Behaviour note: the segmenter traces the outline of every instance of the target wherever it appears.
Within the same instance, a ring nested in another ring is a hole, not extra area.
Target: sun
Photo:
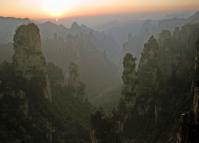
[[[45,13],[54,18],[58,18],[62,17],[67,13],[71,11],[74,7],[75,6],[75,2],[74,1],[76,0],[42,0],[43,3],[42,4],[43,9]]]

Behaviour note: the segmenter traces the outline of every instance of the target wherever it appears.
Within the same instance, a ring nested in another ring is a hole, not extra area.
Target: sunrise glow
[[[50,16],[52,17],[56,17],[57,18],[62,17],[70,13],[75,7],[79,2],[80,4],[80,0],[79,1],[77,0],[76,1],[72,0],[55,0],[57,1],[53,0],[42,0],[41,5],[42,9],[44,12],[45,13]]]
[[[135,12],[145,12],[149,11],[172,10],[195,10],[199,9],[199,1],[197,0],[152,0],[148,1],[144,0],[103,0],[97,1],[99,0],[0,0],[0,16],[10,16],[19,17],[42,18],[59,18],[64,17],[81,16],[90,15],[107,14],[112,13]]]

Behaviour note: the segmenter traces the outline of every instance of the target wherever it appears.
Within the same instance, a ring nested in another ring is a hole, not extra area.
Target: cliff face
[[[14,51],[13,62],[11,63],[6,62],[0,63],[0,136],[0,142],[7,143],[53,143],[74,142],[83,143],[88,142],[88,123],[91,110],[90,104],[81,100],[78,100],[68,88],[54,82],[58,83],[64,80],[61,69],[60,69],[54,65],[50,67],[46,65],[46,62],[41,49],[41,43],[39,30],[36,25],[32,24],[27,25],[23,25],[18,28],[14,37]],[[50,103],[51,100],[50,88],[53,95],[53,103]],[[49,88],[49,80],[52,86]]]
[[[195,53],[194,76],[192,87],[193,103],[192,108],[190,112],[186,113],[180,115],[178,128],[177,135],[177,143],[198,143],[199,141],[199,38],[196,44]]]
[[[21,76],[30,81],[33,80],[39,85],[43,88],[43,95],[51,101],[52,99],[50,90],[49,85],[49,81],[47,75],[47,67],[44,55],[42,54],[41,43],[40,33],[38,27],[34,24],[30,24],[26,25],[19,26],[14,36],[14,50],[13,63],[15,67],[17,74]],[[36,80],[36,79],[40,79],[41,80]]]
[[[199,141],[198,115],[199,83],[198,64],[194,65],[193,59],[196,55],[196,63],[198,63],[198,51],[195,51],[196,46],[195,45],[197,39],[199,39],[199,25],[185,25],[180,29],[176,29],[172,34],[168,31],[164,31],[160,34],[158,39],[152,38],[146,43],[142,53],[137,72],[137,79],[134,92],[132,92],[129,96],[133,97],[136,95],[135,105],[131,109],[125,102],[121,107],[120,103],[113,111],[113,114],[105,118],[110,124],[114,126],[109,133],[109,128],[103,128],[102,125],[106,126],[106,121],[104,124],[104,119],[99,117],[95,120],[91,122],[92,127],[95,129],[96,137],[101,143],[106,143],[101,139],[111,142],[108,140],[114,140],[114,136],[118,136],[117,131],[117,120],[122,121],[125,112],[128,111],[127,113],[128,117],[124,123],[124,127],[120,126],[122,130],[120,132],[123,142],[148,143],[172,143],[176,142],[176,128],[177,122],[176,117],[182,113],[180,120],[180,124],[178,130],[178,143],[195,143]],[[194,106],[193,104],[190,89],[190,85],[193,83],[194,99]],[[108,132],[109,137],[104,136],[104,132]],[[190,109],[193,105],[192,112],[186,113]],[[126,78],[130,81],[130,76]],[[95,124],[101,125],[96,127]],[[193,76],[195,75],[193,82]],[[94,117],[98,114],[94,114]],[[98,134],[102,136],[97,136]]]

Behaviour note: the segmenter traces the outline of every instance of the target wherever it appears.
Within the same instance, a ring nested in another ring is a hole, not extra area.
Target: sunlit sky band
[[[26,17],[38,19],[41,18],[56,18],[69,17],[80,16],[99,15],[117,13],[129,13],[138,12],[161,11],[166,11],[189,10],[199,10],[199,0],[0,0],[0,16]]]

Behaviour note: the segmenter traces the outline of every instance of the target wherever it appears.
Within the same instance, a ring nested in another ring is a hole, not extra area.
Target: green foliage
[[[158,65],[158,58],[159,46],[157,41],[152,35],[149,40],[144,46],[143,52],[142,52],[140,61],[138,71],[138,84],[136,87],[136,93],[138,97],[144,95],[148,96],[148,97],[152,96],[157,88]]]
[[[117,106],[118,107],[113,110],[111,115],[107,116],[102,109],[98,111],[95,112],[91,117],[91,127],[94,132],[94,135],[98,143],[109,143],[111,142],[114,143],[121,143],[123,139],[123,125],[126,120],[129,113],[129,109],[133,108],[128,106],[131,105],[135,96],[135,92],[134,92],[137,80],[136,69],[136,59],[137,58],[133,57],[129,52],[124,58],[123,64],[124,68],[122,77],[123,81],[122,96]]]
[[[6,63],[2,63],[0,67],[1,76],[0,77],[1,84],[0,85],[0,93],[1,97],[0,102],[1,102],[0,107],[0,123],[2,126],[0,135],[1,141],[5,142],[26,142],[30,143],[35,142],[39,142],[43,143],[48,141],[46,134],[48,130],[44,125],[48,118],[47,116],[51,117],[50,116],[49,111],[44,108],[46,104],[39,104],[46,99],[42,98],[41,90],[39,89],[35,90],[35,83],[30,84],[30,82],[26,80],[22,77],[16,76],[15,71],[12,64]],[[40,93],[40,95],[36,94],[33,99],[32,92],[36,93]],[[41,100],[36,100],[39,98]],[[43,118],[45,120],[40,120]],[[30,101],[31,99],[31,103],[29,103]],[[46,112],[42,111],[46,110]]]
[[[123,81],[123,86],[122,93],[126,99],[127,100],[131,100],[133,96],[135,97],[134,89],[136,85],[137,80],[136,69],[136,58],[134,57],[129,53],[125,55],[123,62],[123,68],[124,68],[122,77]]]
[[[91,127],[94,132],[95,137],[97,140],[97,142],[102,143],[108,143],[112,142],[110,143],[118,142],[119,140],[118,136],[117,136],[114,120],[110,119],[111,118],[106,115],[105,115],[104,111],[102,109],[95,112],[95,113],[91,115],[91,123],[92,127]]]
[[[91,107],[89,103],[78,99],[73,96],[75,94],[64,85],[64,77],[61,70],[56,65],[52,64],[45,65],[45,59],[41,51],[39,30],[36,25],[32,24],[28,25],[25,25],[18,28],[14,38],[15,53],[13,59],[13,63],[4,62],[0,66],[0,142],[7,143],[36,143],[62,143],[66,142],[71,143],[85,143],[89,141],[89,119],[91,111]],[[52,102],[45,96],[49,94],[47,91],[48,78],[52,86],[50,86],[53,98]],[[80,94],[84,94],[84,87],[82,84],[79,89]]]
[[[189,111],[192,103],[191,89],[192,81],[194,74],[194,50],[196,47],[196,43],[199,38],[199,24],[195,24],[191,25],[185,25],[180,29],[176,28],[172,34],[169,31],[165,30],[161,32],[157,41],[152,35],[144,47],[137,71],[137,77],[136,81],[133,85],[134,89],[129,92],[129,95],[136,95],[136,101],[134,106],[129,110],[127,102],[122,98],[118,104],[118,108],[113,110],[113,114],[107,117],[109,121],[114,124],[110,133],[111,134],[114,129],[114,134],[112,140],[115,136],[119,137],[121,142],[128,141],[154,143],[164,142],[165,143],[174,143],[176,136],[176,120],[179,114],[183,112]],[[124,86],[131,85],[133,76],[129,76],[135,66],[136,65],[126,61],[134,61],[128,59],[134,59],[129,54],[124,59],[124,69],[123,76]],[[97,127],[98,132],[102,132],[107,129],[99,131],[104,128],[99,129],[102,125]],[[100,115],[98,112],[98,122],[102,120]],[[124,95],[126,95],[126,89],[123,88]],[[123,128],[119,128],[119,125],[123,125]],[[96,137],[99,141],[102,138]]]
[[[6,143],[13,142],[21,142],[34,143],[32,142],[45,143],[50,142],[49,137],[46,135],[51,133],[52,130],[53,132],[52,142],[61,143],[63,142],[80,143],[88,142],[89,138],[89,120],[92,106],[88,102],[80,100],[74,97],[70,90],[65,87],[63,87],[59,84],[53,84],[51,85],[53,97],[53,104],[43,97],[43,90],[41,84],[42,77],[37,76],[29,80],[23,78],[16,75],[12,64],[5,62],[0,65],[0,123],[1,127],[0,138],[1,141]],[[51,71],[49,75],[51,81],[63,81],[63,78],[61,78],[61,74],[56,66],[52,66]],[[52,75],[57,72],[56,76]]]
[[[136,99],[136,105],[128,119],[125,126],[125,131],[126,137],[134,140],[143,141],[151,143],[158,142],[175,142],[175,131],[176,119],[178,115],[182,112],[186,112],[190,108],[191,102],[191,92],[190,92],[193,75],[194,51],[196,40],[199,36],[198,34],[199,29],[199,24],[194,25],[187,25],[180,29],[176,29],[173,34],[165,30],[160,33],[158,41],[151,37],[145,45],[141,58],[138,70],[138,83],[136,89],[137,98]]]

